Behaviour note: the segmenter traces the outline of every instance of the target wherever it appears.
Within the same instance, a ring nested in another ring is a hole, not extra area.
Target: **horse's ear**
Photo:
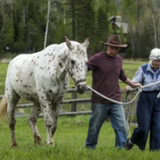
[[[70,50],[74,49],[73,48],[72,44],[71,44],[69,39],[65,36],[65,40],[67,45]]]
[[[86,47],[84,48],[88,48],[89,44],[89,38],[90,37],[86,38],[82,44]]]

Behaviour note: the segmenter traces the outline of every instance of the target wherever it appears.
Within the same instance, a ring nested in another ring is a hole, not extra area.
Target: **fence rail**
[[[70,104],[71,110],[71,112],[65,112],[61,111],[60,114],[60,116],[71,116],[90,114],[92,113],[91,110],[85,111],[77,111],[77,104],[84,103],[84,104],[91,103],[91,99],[90,97],[88,98],[76,98],[78,97],[77,90],[74,88],[72,88],[67,90],[67,93],[71,93],[71,97],[73,98],[69,99],[66,100],[65,98],[63,101],[63,104]],[[124,106],[125,110],[126,117],[128,118],[128,116],[132,114],[132,116],[134,111],[135,113],[136,102],[137,104],[136,100],[133,104],[126,105]],[[132,92],[134,95],[135,93],[135,91],[134,91],[127,93],[123,90],[122,89],[121,93],[126,95],[122,97],[125,97],[124,101],[130,101]],[[33,107],[33,103],[27,103],[23,104],[19,104],[18,103],[17,108],[22,109],[29,108]],[[27,114],[21,114],[17,113],[16,116],[17,117],[24,117],[29,115]],[[90,92],[90,93],[92,92],[88,89],[84,92],[87,93],[85,92]],[[0,98],[4,97],[2,96],[4,95],[0,95]],[[41,117],[44,115],[40,114],[40,118]],[[132,112],[131,110],[130,108],[132,108]]]

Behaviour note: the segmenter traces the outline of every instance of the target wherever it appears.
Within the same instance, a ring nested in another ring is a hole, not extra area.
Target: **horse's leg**
[[[51,127],[49,132],[48,130],[47,139],[48,144],[51,140],[53,143],[53,136],[56,130],[57,126],[57,122],[58,118],[62,103],[60,102],[62,102],[62,98],[60,98],[56,103],[53,101],[51,101],[51,115],[53,123],[52,121],[52,127]]]
[[[36,125],[37,121],[37,119],[41,111],[40,104],[38,103],[34,103],[34,105],[31,115],[29,119],[30,124],[33,134],[34,138],[34,142],[38,144],[42,143],[41,142],[41,137],[39,133],[38,129]]]
[[[15,136],[15,127],[16,123],[15,116],[15,109],[17,104],[20,97],[13,91],[11,92],[13,93],[6,94],[8,106],[7,110],[8,114],[9,128],[10,126],[11,136],[11,145],[12,147],[17,146],[17,144]]]
[[[52,119],[50,113],[50,107],[48,99],[44,91],[41,91],[39,94],[39,100],[42,112],[43,112],[45,125],[47,131],[47,135],[49,133],[50,135],[50,132],[52,124]],[[47,141],[47,143],[53,145],[53,140],[49,139],[51,140]]]

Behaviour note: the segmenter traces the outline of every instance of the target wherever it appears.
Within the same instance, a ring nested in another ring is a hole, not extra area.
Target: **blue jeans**
[[[92,114],[90,118],[89,124],[88,135],[86,141],[86,148],[96,149],[95,148],[96,144],[97,145],[99,133],[102,125],[107,117],[109,117],[110,120],[113,128],[114,129],[116,138],[115,139],[115,147],[121,148],[119,149],[125,148],[126,144],[127,135],[126,130],[126,126],[124,110],[122,105],[118,104],[106,104],[96,103],[92,103],[91,110],[92,110]],[[107,136],[106,137],[107,139]]]

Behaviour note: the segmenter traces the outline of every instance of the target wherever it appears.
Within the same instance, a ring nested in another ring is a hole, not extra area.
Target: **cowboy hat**
[[[123,44],[122,46],[121,41],[121,40],[119,36],[117,35],[111,35],[108,40],[108,42],[105,42],[101,41],[101,43],[106,44],[106,45],[116,47],[123,48],[127,47],[127,44]]]

